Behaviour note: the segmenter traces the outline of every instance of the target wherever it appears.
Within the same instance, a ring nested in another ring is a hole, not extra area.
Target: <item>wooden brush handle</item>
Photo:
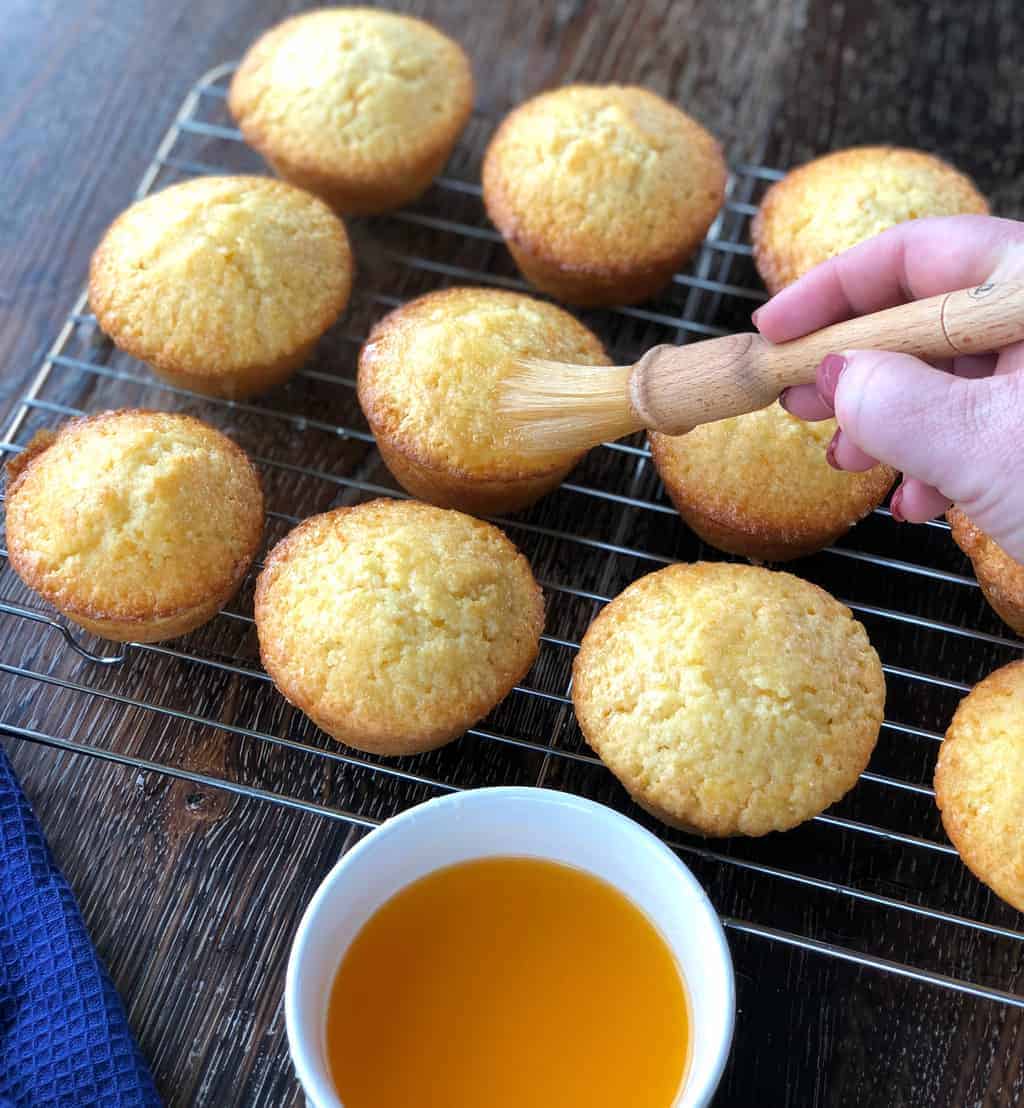
[[[636,363],[630,377],[630,402],[645,427],[668,434],[682,434],[698,425],[758,410],[773,402],[786,387],[814,382],[816,368],[826,355],[846,349],[882,349],[933,359],[996,351],[1024,339],[1024,283],[999,282],[951,292],[839,323],[790,342],[775,345],[754,334],[739,334],[679,347],[655,347]]]

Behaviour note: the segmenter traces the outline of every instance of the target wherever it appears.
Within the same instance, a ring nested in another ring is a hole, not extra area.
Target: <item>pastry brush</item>
[[[652,348],[633,365],[607,367],[525,359],[503,381],[498,408],[516,433],[518,447],[529,453],[581,450],[644,428],[677,436],[699,425],[766,408],[788,387],[814,382],[816,368],[827,354],[847,349],[883,349],[932,360],[995,351],[1024,339],[1024,283],[991,282],[902,305],[839,323],[786,343],[772,344],[756,333],[741,333],[679,346],[663,345]]]

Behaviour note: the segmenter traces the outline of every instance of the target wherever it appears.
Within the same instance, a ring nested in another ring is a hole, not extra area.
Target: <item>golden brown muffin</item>
[[[459,736],[503,699],[527,672],[537,654],[544,616],[542,596],[526,560],[497,528],[462,514],[415,502],[380,499],[355,507],[338,509],[306,520],[274,548],[257,583],[255,612],[262,662],[281,693],[335,739],[368,752],[397,755],[430,750]]]
[[[820,588],[788,574],[749,566],[718,563],[676,564],[638,580],[606,606],[585,634],[573,671],[573,701],[584,737],[638,803],[667,824],[707,835],[760,835],[797,826],[844,796],[868,763],[882,721],[885,689],[881,665],[863,627],[845,607]]]
[[[635,86],[572,85],[541,94],[520,106],[503,121],[486,153],[483,168],[484,199],[488,212],[525,277],[542,290],[566,302],[581,305],[630,304],[655,294],[695,251],[723,203],[727,169],[717,141],[693,119],[654,93]]]
[[[237,590],[260,544],[263,526],[263,499],[258,478],[244,451],[224,435],[189,415],[122,409],[70,421],[56,431],[39,431],[23,453],[8,464],[7,537],[11,564],[26,585],[87,631],[115,641],[152,642],[184,634],[211,619]]]
[[[882,464],[860,474],[834,470],[826,461],[826,447],[837,426],[834,419],[811,423],[794,417],[776,403],[760,411],[700,426],[682,437],[650,433],[652,456],[667,492],[680,515],[702,540],[721,550],[759,560],[778,561],[805,556],[830,544],[880,503],[893,483],[896,472]]]
[[[1018,661],[1000,668],[983,680],[962,700],[947,731],[939,753],[934,782],[937,803],[946,832],[968,868],[1006,902],[1024,912],[1024,838],[1021,834],[1021,814],[1024,809],[1024,662]]]
[[[899,223],[921,217],[988,213],[989,205],[969,178],[935,156],[917,150],[885,146],[864,146],[838,151],[813,160],[791,171],[766,192],[751,228],[756,267],[772,295],[825,260]]]
[[[320,8],[286,20],[263,35],[247,52],[230,86],[228,105],[247,142],[259,150],[282,177],[320,195],[342,214],[380,212],[402,206],[417,197],[440,171],[470,116],[475,90],[469,60],[458,44],[427,23],[411,17],[367,8]]]
[[[432,503],[477,514],[490,514],[521,509],[556,487],[579,459],[579,452],[523,453],[514,433],[497,412],[499,384],[521,357],[536,357],[583,364],[609,364],[599,340],[569,314],[550,304],[524,295],[486,288],[453,288],[425,295],[393,311],[375,327],[359,358],[358,397],[388,469],[409,493]]]
[[[352,284],[353,263],[344,226],[324,203],[304,191],[266,177],[204,177],[167,188],[133,205],[111,225],[92,258],[88,296],[101,328],[121,349],[150,364],[156,373],[173,385],[213,396],[244,397],[284,381],[307,359],[316,342],[346,306]]]
[[[1018,635],[1024,636],[1024,566],[1012,558],[990,537],[976,526],[960,509],[953,507],[946,514],[954,541],[970,559],[983,594],[991,607]]]

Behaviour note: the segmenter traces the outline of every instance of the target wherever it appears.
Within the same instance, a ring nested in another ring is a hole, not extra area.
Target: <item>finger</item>
[[[914,478],[905,478],[895,491],[890,501],[890,510],[897,521],[923,523],[943,513],[951,505],[951,500],[945,496],[937,489]]]
[[[786,411],[802,419],[809,421],[818,421],[834,417],[834,409],[821,398],[815,385],[809,384],[792,387],[784,391],[779,398],[779,402]]]
[[[843,433],[864,453],[882,460],[959,503],[992,505],[1002,491],[1022,500],[1019,488],[1022,465],[1018,449],[1020,412],[1024,407],[1024,375],[1015,374],[973,381],[940,372],[907,355],[859,350],[843,352],[845,363],[834,391],[836,416]]]
[[[904,302],[982,283],[998,267],[1001,276],[1024,275],[1024,224],[990,217],[968,215],[915,220],[897,225],[816,267],[753,313],[758,331],[773,343],[787,341],[839,321],[880,310]]]
[[[826,460],[834,468],[850,472],[862,472],[870,469],[879,464],[877,458],[861,449],[849,436],[844,434],[841,430],[837,430],[829,444],[826,450]]]
[[[1003,349],[996,359],[994,371],[996,375],[1002,375],[1024,371],[1024,343],[1017,343]]]
[[[991,376],[996,368],[996,356],[988,353],[983,355],[961,355],[953,359],[949,370],[956,376],[967,379],[978,379]]]

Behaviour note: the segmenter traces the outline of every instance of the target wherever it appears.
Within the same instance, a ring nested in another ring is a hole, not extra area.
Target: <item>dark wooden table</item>
[[[545,87],[574,79],[642,82],[682,104],[721,137],[731,160],[785,166],[835,146],[885,140],[937,150],[972,174],[1002,214],[1020,215],[1024,128],[1020,71],[1024,31],[1018,0],[892,4],[891,0],[632,0],[621,4],[558,0],[396,2],[390,5],[423,14],[463,41],[475,63],[481,109],[493,115]],[[109,965],[168,1104],[294,1106],[302,1102],[288,1062],[281,997],[288,946],[303,905],[355,832],[346,823],[12,739],[7,746]],[[82,283],[89,254],[104,226],[127,203],[159,137],[189,86],[211,65],[238,57],[255,34],[299,6],[275,0],[208,0],[190,5],[167,0],[9,0],[0,29],[0,151],[4,200],[0,213],[0,409],[9,408],[51,341]],[[1008,1007],[732,931],[740,1000],[735,1048],[717,1105],[886,1105],[1014,1105],[1024,1084],[1022,1014]],[[891,913],[766,880],[705,861],[697,870],[723,912],[833,939],[848,947],[949,973],[952,965],[997,988],[1020,988],[1020,945]],[[2,721],[154,756],[194,770],[235,774],[272,791],[299,777],[310,796],[380,816],[420,795],[405,787],[344,786],[280,752],[256,754],[188,722],[155,722],[128,708],[73,705],[57,691],[44,697],[9,678],[0,687]],[[931,894],[929,902],[1015,929],[1020,917],[992,900],[949,858],[894,862],[803,829],[784,841],[790,867],[862,885],[899,898]],[[138,666],[135,689],[195,680],[183,691],[194,710],[230,723],[253,711],[237,681],[185,676],[158,659]],[[1010,654],[965,643],[935,647],[925,630],[904,629],[900,657],[916,651],[968,681]],[[45,665],[58,642],[6,619],[0,625],[3,658]],[[898,717],[941,730],[955,701],[889,686]],[[1000,633],[974,593],[965,600],[939,590],[931,614]],[[548,780],[623,802],[605,780],[590,785],[554,774]],[[509,775],[500,759],[481,768],[472,784]],[[736,846],[762,861],[779,858],[779,846]],[[913,772],[924,782],[935,751],[930,747]],[[941,839],[933,813],[920,816],[930,838]]]

